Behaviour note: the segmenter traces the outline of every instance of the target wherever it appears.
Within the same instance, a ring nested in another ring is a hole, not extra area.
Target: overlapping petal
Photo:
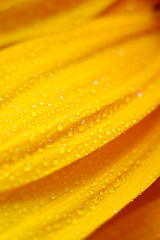
[[[109,240],[124,239],[128,240],[135,239],[144,239],[148,240],[155,239],[159,239],[159,227],[160,221],[159,217],[160,201],[159,189],[160,185],[160,181],[158,180],[148,189],[144,193],[128,206],[122,210],[122,212],[113,218],[113,219],[103,226],[88,238],[94,240],[99,239],[97,240],[111,239]]]
[[[77,1],[69,0],[19,0],[15,0],[11,1],[7,0],[5,1],[0,1],[0,12],[1,10],[0,19],[0,32],[1,36],[0,41],[0,46],[4,46],[30,38],[40,35],[48,34],[52,32],[56,33],[60,33],[67,30],[72,29],[78,25],[83,24],[91,19],[98,14],[105,8],[109,7],[115,0],[103,0],[99,1],[93,0],[75,0]]]
[[[145,5],[143,1],[139,8],[131,14],[122,14],[120,1],[109,9],[107,14],[101,10],[113,1],[96,1],[95,6],[91,0],[80,4],[69,11],[49,19],[59,31],[48,28],[48,19],[43,22],[48,34],[16,45],[5,49],[0,52],[0,115],[0,166],[0,223],[1,239],[6,240],[28,240],[53,239],[62,240],[83,239],[116,213],[154,182],[159,176],[160,111],[159,107],[160,99],[160,48],[159,15],[152,10],[155,2],[150,1]],[[30,27],[26,24],[26,28],[9,32],[9,36],[5,33],[2,38],[2,45],[17,41],[35,36],[44,30],[43,25],[41,30],[38,26],[32,23]],[[22,3],[7,1],[3,8],[6,13],[10,9],[20,7]],[[76,26],[62,32],[61,26],[70,26],[69,22],[74,20]],[[38,4],[36,0],[27,4]],[[100,12],[100,16],[92,17]]]
[[[1,223],[2,239],[10,239],[11,235],[15,239],[64,239],[82,239],[97,227],[111,217],[134,198],[149,186],[159,175],[159,145],[159,129],[160,112],[158,109],[137,125],[115,140],[82,159],[67,167],[43,179],[30,184],[18,189],[2,195],[1,206]]]
[[[0,149],[1,155],[1,168],[0,172],[1,186],[1,191],[22,185],[51,173],[85,156],[113,139],[146,116],[150,112],[158,106],[160,97],[159,94],[160,90],[159,79],[160,74],[159,69],[160,60],[159,53],[159,33],[157,25],[152,28],[144,23],[140,28],[145,28],[144,33],[133,36],[133,33],[126,29],[127,33],[122,36],[115,31],[110,36],[102,34],[96,38],[92,45],[88,48],[89,43],[98,29],[94,29],[90,36],[84,42],[84,51],[79,57],[73,53],[81,51],[81,43],[83,38],[83,32],[77,43],[65,43],[61,45],[60,44],[62,55],[59,54],[60,50],[57,46],[52,46],[52,38],[39,39],[4,50],[1,54],[3,61],[1,75],[2,80],[1,83],[1,130],[1,145]],[[67,61],[71,56],[76,56],[72,61]],[[24,50],[26,46],[33,51]],[[115,43],[111,45],[112,40],[115,39]],[[41,49],[44,48],[44,50],[41,57]],[[32,47],[37,43],[37,48]],[[53,54],[56,48],[58,52]],[[42,45],[38,45],[40,40]],[[140,30],[138,25],[137,32]],[[30,59],[29,63],[25,62]],[[46,50],[46,43],[48,52]]]

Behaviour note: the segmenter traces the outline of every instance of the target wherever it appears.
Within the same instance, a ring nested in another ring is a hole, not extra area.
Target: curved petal
[[[91,240],[105,240],[106,238],[109,240],[116,240],[120,239],[129,240],[138,239],[136,240],[144,239],[148,240],[155,239],[159,239],[160,235],[159,234],[160,216],[159,218],[160,204],[160,194],[159,190],[160,186],[160,180],[157,180],[154,184],[147,189],[144,193],[133,202],[126,207],[116,216],[110,221],[104,225],[89,237],[86,239]]]
[[[0,32],[1,36],[0,41],[0,46],[4,46],[23,40],[40,35],[53,32],[55,33],[65,31],[68,29],[72,29],[78,25],[87,22],[104,9],[111,5],[116,0],[103,0],[99,1],[95,0],[78,0],[74,1],[70,0],[31,0],[15,0],[11,1],[7,0],[5,1],[0,1]]]
[[[0,226],[1,240],[46,240],[62,240],[83,239],[127,204],[150,185],[159,175],[159,153],[160,129],[159,125],[160,115],[159,105],[160,101],[160,69],[159,18],[153,9],[148,11],[153,6],[154,2],[148,1],[149,8],[141,7],[130,16],[126,13],[123,17],[122,12],[115,18],[117,9],[121,8],[121,4],[117,2],[108,12],[107,17],[102,16],[106,1],[96,1],[93,7],[93,1],[87,1],[70,10],[46,20],[43,24],[34,24],[29,28],[7,34],[2,37],[2,43],[8,43],[39,34],[42,31],[58,33],[32,40],[4,50],[0,52],[1,65],[0,100],[0,155]],[[70,21],[74,21],[77,28],[70,27]],[[66,32],[60,33],[62,28],[66,28]],[[4,12],[11,8],[6,5]],[[87,21],[96,15],[93,21]],[[79,25],[85,22],[85,26]]]
[[[134,198],[148,187],[159,175],[159,171],[160,166],[159,157],[160,151],[159,147],[160,139],[160,129],[159,125],[160,117],[160,109],[158,109],[145,119],[122,135],[100,149],[54,174],[18,189],[1,195],[1,208],[0,213],[1,239],[8,240],[12,238],[17,240],[40,239],[82,239],[96,228],[114,215]]]
[[[142,119],[158,105],[160,100],[159,69],[160,60],[159,53],[159,31],[154,30],[153,32],[145,33],[123,41],[92,55],[53,72],[50,65],[48,72],[46,73],[41,70],[41,74],[37,73],[35,81],[29,78],[30,70],[30,63],[27,70],[27,75],[23,75],[25,71],[26,67],[21,65],[22,73],[17,75],[19,64],[15,61],[12,72],[13,78],[10,78],[11,73],[6,74],[10,62],[2,64],[4,80],[2,83],[1,98],[2,106],[0,112],[1,116],[0,123],[0,128],[1,144],[0,149],[1,157],[0,162],[1,166],[0,173],[0,190],[2,191],[25,184],[29,182],[42,177],[60,169],[65,166],[85,156],[113,139]],[[49,66],[47,61],[38,64],[34,56],[35,66],[41,64],[43,69],[45,65]],[[4,51],[2,54],[12,54],[12,48]],[[19,51],[23,52],[23,43],[13,54]],[[54,61],[49,63],[54,66]],[[25,79],[21,80],[22,74]],[[75,49],[79,50],[76,45]]]

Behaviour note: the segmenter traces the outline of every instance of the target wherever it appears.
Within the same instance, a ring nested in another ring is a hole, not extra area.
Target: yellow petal
[[[0,117],[0,165],[0,198],[0,228],[2,240],[6,240],[75,239],[83,239],[148,187],[159,175],[159,152],[160,130],[159,126],[160,114],[159,106],[160,100],[160,71],[159,20],[158,15],[147,10],[135,11],[132,16],[113,13],[117,9],[112,8],[113,15],[109,13],[108,16],[98,17],[83,26],[76,21],[77,27],[60,34],[47,36],[16,45],[0,52],[1,96]],[[82,19],[87,19],[91,1],[87,2],[65,15],[70,17],[57,16],[57,27],[68,26],[68,18],[73,20],[82,15]],[[98,5],[91,8],[91,13],[96,14],[106,1],[96,1]],[[29,36],[28,32],[24,29],[23,37]],[[9,37],[8,43],[14,39]],[[34,27],[30,27],[31,31],[34,31]],[[16,40],[18,35],[14,34]]]
[[[43,57],[38,58],[39,54],[32,48],[31,64],[27,64],[22,55],[23,49],[23,44],[17,46],[13,52],[11,48],[2,52],[2,56],[9,55],[18,56],[19,50],[21,58],[16,59],[12,65],[7,61],[1,65],[3,78],[1,92],[2,107],[0,111],[1,117],[0,122],[1,148],[0,146],[1,160],[1,165],[0,176],[1,184],[0,189],[1,191],[22,185],[53,172],[90,153],[113,139],[140,120],[158,105],[160,97],[159,75],[159,66],[160,62],[159,51],[159,33],[154,31],[140,36],[136,36],[123,40],[109,48],[102,49],[96,53],[80,59],[76,62],[72,62],[61,69],[54,69],[54,62],[50,61],[50,66],[47,60],[43,62]],[[49,70],[42,72],[35,71],[36,76],[30,75],[34,70],[34,66],[39,66],[40,69],[49,68]],[[74,51],[78,51],[80,47],[73,44],[69,47]],[[63,53],[63,44],[60,49]],[[50,56],[49,53],[46,58]],[[9,71],[8,75],[5,73]]]
[[[100,225],[112,216],[150,185],[159,175],[158,170],[160,166],[159,157],[160,151],[159,147],[160,139],[160,129],[159,125],[160,117],[160,111],[158,109],[140,123],[115,140],[82,159],[50,176],[18,189],[2,195],[0,215],[1,239],[8,240],[12,238],[17,240],[26,239],[82,239]]]
[[[159,191],[160,185],[160,180],[157,180],[149,189],[128,206],[124,209],[115,217],[110,221],[104,225],[89,237],[88,240],[105,240],[106,238],[109,240],[115,240],[122,239],[127,240],[138,239],[136,240],[144,239],[148,240],[155,239],[159,239],[160,235],[159,231],[160,219],[159,215],[160,205],[160,195]]]
[[[27,0],[7,0],[5,1],[0,1],[0,32],[1,36],[0,41],[0,46],[4,46],[26,39],[40,35],[53,32],[55,33],[65,31],[68,29],[72,29],[76,26],[83,23],[87,22],[104,9],[111,5],[116,0],[103,0],[99,1],[95,0],[78,0],[74,1],[70,0],[31,0],[33,1]]]

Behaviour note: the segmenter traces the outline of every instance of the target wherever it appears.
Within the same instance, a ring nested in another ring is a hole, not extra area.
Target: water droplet
[[[120,186],[121,183],[119,179],[117,179],[114,184],[115,188],[116,187]]]
[[[94,84],[98,84],[98,80],[94,80],[93,83]]]
[[[79,206],[78,210],[77,208],[77,214],[80,216],[84,215],[85,211],[83,207],[82,206]]]
[[[142,97],[143,96],[142,92],[139,92],[138,95],[138,97]]]
[[[68,136],[71,137],[73,136],[73,128],[70,128],[69,132],[68,130]]]
[[[107,130],[106,133],[107,136],[110,136],[111,133],[110,130]]]
[[[91,121],[90,120],[89,125],[90,128],[94,127],[94,123],[95,122]]]
[[[94,138],[93,141],[93,143],[97,143],[97,138]]]
[[[56,198],[55,194],[52,194],[51,197],[52,200],[55,200]]]
[[[58,131],[62,131],[63,129],[63,124],[61,123],[60,122],[57,126]]]
[[[99,115],[97,115],[96,120],[96,121],[98,124],[101,120],[101,116]]]
[[[98,184],[95,180],[92,184],[92,187],[94,187],[98,185]]]
[[[31,167],[31,166],[30,162],[27,162],[24,168],[25,173],[26,172],[30,171]]]
[[[83,122],[79,124],[78,129],[81,133],[82,132],[85,130],[85,126],[84,121]]]
[[[34,118],[36,116],[36,112],[33,112],[32,115]]]

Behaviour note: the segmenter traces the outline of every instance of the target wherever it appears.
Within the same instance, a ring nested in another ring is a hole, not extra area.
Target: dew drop
[[[106,133],[107,136],[110,136],[111,133],[110,130],[107,130]]]
[[[55,200],[56,198],[55,194],[52,194],[51,197],[52,200]]]
[[[119,179],[117,179],[114,184],[114,187],[116,187],[120,186],[121,183]]]
[[[93,141],[93,143],[97,143],[97,138],[94,138]]]
[[[101,116],[99,114],[96,119],[96,121],[98,124],[101,120]]]
[[[33,112],[32,115],[34,118],[36,116],[36,112]]]
[[[89,122],[89,127],[92,128],[94,127],[94,122],[92,121]]]
[[[58,131],[62,131],[63,130],[63,126],[62,123],[59,123],[57,126]]]
[[[83,207],[81,205],[77,210],[77,214],[80,216],[84,215],[85,213],[85,211]]]
[[[82,132],[86,129],[85,128],[84,122],[83,122],[79,124],[78,129],[81,133]]]
[[[68,130],[68,136],[71,137],[73,136],[73,128],[70,128],[69,132]]]
[[[139,92],[138,95],[138,97],[142,97],[143,96],[142,92]]]
[[[98,80],[94,80],[93,83],[94,84],[98,84]]]
[[[26,172],[30,171],[31,167],[30,164],[31,166],[30,162],[27,162],[24,168],[25,173]]]

